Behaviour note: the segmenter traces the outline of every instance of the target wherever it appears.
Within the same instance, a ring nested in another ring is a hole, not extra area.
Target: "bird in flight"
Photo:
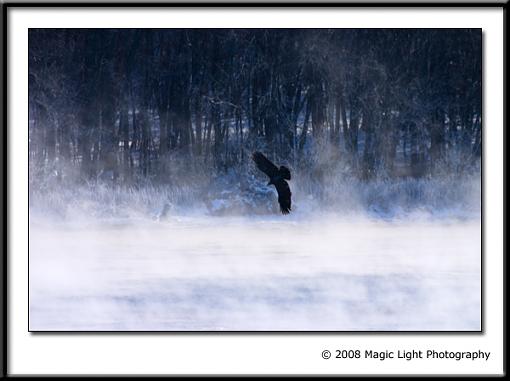
[[[290,180],[291,178],[290,170],[284,166],[280,166],[279,168],[275,165],[260,152],[253,152],[252,158],[259,170],[265,173],[270,179],[267,185],[275,185],[278,195],[278,200],[282,214],[288,214],[291,210],[291,191],[289,185],[285,180]]]

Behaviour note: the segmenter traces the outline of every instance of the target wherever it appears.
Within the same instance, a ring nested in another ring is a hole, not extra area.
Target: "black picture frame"
[[[436,2],[432,1],[383,1],[379,2],[375,1],[360,2],[350,1],[341,2],[333,1],[302,2],[296,3],[284,1],[275,2],[261,1],[237,1],[185,2],[181,1],[171,2],[134,2],[130,3],[114,2],[30,2],[25,3],[9,1],[2,3],[2,76],[4,84],[2,94],[1,111],[3,124],[1,164],[2,178],[2,201],[3,209],[1,226],[2,236],[2,280],[1,284],[2,306],[2,316],[1,320],[2,332],[1,338],[2,342],[2,376],[7,377],[17,376],[9,374],[8,361],[8,303],[7,299],[9,283],[8,264],[9,235],[8,160],[8,86],[7,70],[8,28],[8,13],[10,9],[21,8],[64,8],[71,7],[94,8],[149,8],[153,7],[172,8],[184,7],[189,8],[206,8],[215,7],[228,8],[241,6],[247,6],[255,8],[305,8],[309,7],[342,8],[354,7],[371,9],[376,8],[404,8],[408,7],[429,8],[499,8],[503,10],[504,24],[504,87],[503,104],[506,104],[507,75],[506,71],[507,51],[506,29],[507,1],[490,0],[492,1],[475,1],[471,2],[461,1]],[[447,331],[402,331],[398,332],[376,331],[361,331],[357,332],[347,331],[313,331],[309,332],[297,331],[244,331],[224,332],[211,331],[199,333],[218,334],[236,334],[241,333],[264,334],[355,334],[406,334],[411,333],[467,335],[484,333],[484,319],[483,284],[484,260],[483,187],[484,182],[482,165],[482,246],[481,263],[482,281],[481,330],[471,332]],[[506,375],[506,293],[504,292],[503,318],[504,324],[503,330],[504,336],[504,371]],[[140,333],[155,334],[159,333],[174,334],[192,334],[196,331],[169,332],[165,331],[115,331],[115,333]],[[503,255],[504,275],[503,273],[504,290],[506,290],[506,259]],[[506,205],[506,170],[503,178],[504,194],[503,206]],[[53,334],[72,334],[72,331],[46,331]],[[88,331],[82,333],[112,333],[105,331]],[[503,249],[506,254],[506,236],[504,236]],[[504,127],[506,125],[506,109],[503,116]],[[506,225],[506,213],[504,213],[503,229]],[[504,145],[506,148],[506,132],[504,131]],[[506,151],[504,147],[504,159],[506,163]],[[326,376],[337,376],[337,374],[331,374]],[[482,149],[482,163],[484,154]]]

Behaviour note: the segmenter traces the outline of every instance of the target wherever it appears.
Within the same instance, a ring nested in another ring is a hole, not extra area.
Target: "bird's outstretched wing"
[[[272,178],[278,174],[278,168],[268,159],[261,153],[259,152],[254,152],[252,156],[252,158],[259,169],[271,178]]]
[[[284,180],[283,179],[276,182],[275,186],[277,190],[278,194],[278,200],[280,207],[281,212],[284,214],[288,214],[291,210],[291,191],[288,183]]]

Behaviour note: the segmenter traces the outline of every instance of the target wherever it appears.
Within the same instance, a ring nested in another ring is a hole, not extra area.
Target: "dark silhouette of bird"
[[[289,185],[285,180],[290,180],[291,178],[290,170],[284,166],[280,166],[279,168],[275,165],[260,152],[253,152],[252,158],[258,168],[267,175],[270,179],[267,185],[275,185],[278,195],[278,200],[282,214],[288,214],[291,210],[291,191]]]

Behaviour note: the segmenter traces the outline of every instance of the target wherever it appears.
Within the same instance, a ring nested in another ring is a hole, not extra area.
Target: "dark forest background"
[[[219,175],[233,171],[241,173],[251,166],[250,152],[258,149],[275,161],[319,181],[334,166],[341,164],[345,174],[366,182],[372,178],[432,177],[438,174],[455,174],[479,171],[482,132],[481,75],[481,29],[93,29],[30,29],[29,35],[29,146],[31,181],[49,177],[76,182],[104,180],[120,184],[137,184],[144,181],[161,184],[178,183],[183,175],[206,170],[209,174]]]

